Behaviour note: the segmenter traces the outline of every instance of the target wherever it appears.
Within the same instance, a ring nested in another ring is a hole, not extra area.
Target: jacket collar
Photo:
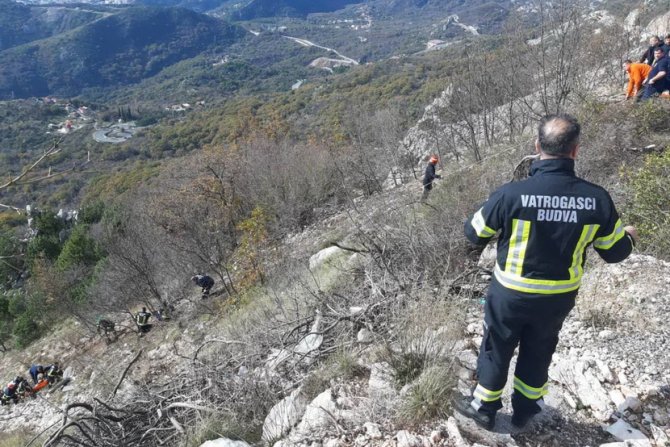
[[[530,176],[537,176],[545,174],[567,174],[575,177],[575,160],[567,158],[560,158],[558,159],[552,159],[538,160],[531,165]]]

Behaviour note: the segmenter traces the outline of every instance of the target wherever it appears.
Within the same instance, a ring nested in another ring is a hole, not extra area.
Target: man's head
[[[664,39],[664,42],[665,44],[670,46],[670,34],[667,34]]]
[[[626,72],[628,72],[630,71],[630,67],[632,63],[632,60],[628,59],[626,59],[623,63],[623,67]]]
[[[660,42],[660,40],[658,36],[651,36],[649,40],[649,42],[651,46],[655,46],[659,44]]]
[[[575,159],[579,148],[579,139],[581,128],[576,119],[570,115],[566,114],[560,114],[546,116],[540,123],[538,127],[538,138],[536,141],[536,151],[541,154],[542,158],[568,158]]]
[[[430,160],[429,158],[429,163],[433,164],[433,165],[437,164],[439,160],[437,156],[437,155],[432,154],[434,155],[431,155]]]
[[[146,312],[146,307],[142,307],[142,312]]]
[[[654,50],[654,56],[657,60],[663,57],[664,57],[665,53],[663,49],[664,48],[658,47]]]

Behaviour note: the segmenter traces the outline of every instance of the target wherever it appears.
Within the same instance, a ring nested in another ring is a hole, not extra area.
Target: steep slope
[[[74,95],[89,87],[131,84],[153,75],[181,60],[193,57],[209,49],[224,47],[245,35],[242,29],[213,18],[180,8],[165,8],[138,7],[126,9],[56,37],[14,48],[0,53],[0,98],[15,97],[25,97],[50,94]]]

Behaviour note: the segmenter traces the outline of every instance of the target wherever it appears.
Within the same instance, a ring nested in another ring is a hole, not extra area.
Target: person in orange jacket
[[[629,79],[626,96],[626,99],[636,98],[641,95],[644,90],[643,88],[643,82],[647,77],[652,68],[651,66],[643,63],[634,63],[629,59],[624,62],[624,70],[629,74]]]

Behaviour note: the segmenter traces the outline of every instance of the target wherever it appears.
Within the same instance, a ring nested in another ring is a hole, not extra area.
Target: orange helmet
[[[431,155],[429,162],[429,163],[434,164],[438,163],[439,160],[437,156],[435,155]]]

